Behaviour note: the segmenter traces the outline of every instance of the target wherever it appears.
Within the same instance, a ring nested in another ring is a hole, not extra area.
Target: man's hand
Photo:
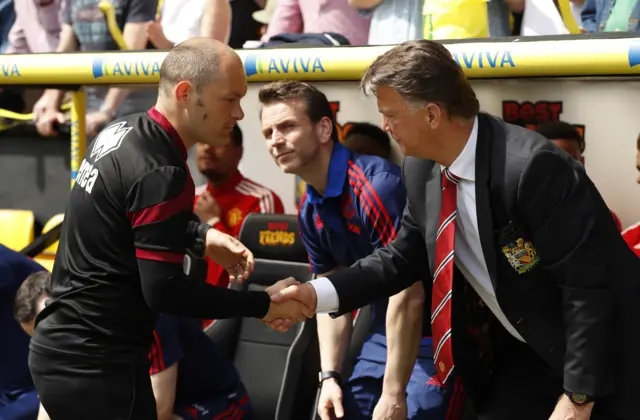
[[[344,414],[344,411],[342,403],[343,396],[341,387],[338,384],[332,377],[323,381],[317,407],[318,413],[322,420],[331,420],[334,418],[343,418]]]
[[[295,300],[305,304],[306,306],[315,311],[317,306],[317,298],[315,290],[311,284],[305,283],[306,284],[292,285],[281,290],[271,295],[272,302],[279,303],[289,300]]]
[[[264,289],[269,295],[271,297],[277,294],[283,290],[290,286],[295,286],[300,285],[299,281],[292,277],[287,278],[279,281],[273,285]],[[292,327],[293,323],[290,319],[286,319],[280,318],[281,319],[276,319],[272,322],[265,322],[273,329],[281,332],[285,332]],[[305,314],[306,318],[311,318],[314,313],[313,309],[303,304],[300,304],[304,306]]]
[[[104,128],[112,120],[110,115],[104,111],[96,111],[86,115],[85,128],[86,135],[92,137],[98,134],[98,132]]]
[[[206,255],[219,265],[226,269],[229,275],[229,281],[241,283],[247,279],[254,270],[254,259],[253,255],[243,244],[233,237],[212,228],[207,231],[206,238]]]
[[[164,33],[161,23],[160,16],[156,15],[155,21],[150,21],[145,24],[146,33],[149,40],[157,49],[169,49],[173,47],[173,43],[168,39]]]
[[[407,420],[407,414],[406,395],[394,395],[383,393],[380,398],[373,412],[372,420]]]
[[[221,216],[221,209],[219,205],[213,196],[209,191],[205,191],[198,199],[195,206],[194,212],[200,219],[203,223],[207,223],[212,225],[219,221]]]
[[[302,322],[313,316],[314,312],[309,310],[307,307],[299,302],[291,300],[278,304],[272,302],[268,312],[263,319],[266,323],[276,320],[285,320],[292,324]],[[284,332],[288,329],[280,328],[279,331]]]
[[[590,403],[582,406],[578,406],[572,403],[567,395],[563,395],[558,402],[549,420],[590,420],[594,403]]]
[[[43,136],[53,136],[57,134],[56,130],[53,128],[55,123],[61,124],[65,122],[65,116],[57,108],[53,99],[51,98],[52,94],[46,91],[35,104],[33,108],[33,119],[36,125],[36,129],[39,134]]]
[[[294,300],[301,303],[309,310],[314,313],[317,307],[317,298],[315,290],[311,284],[301,284],[299,285],[291,285],[271,295],[272,302],[277,303],[281,303],[290,300]],[[268,323],[270,327],[275,330],[282,331],[288,329],[286,320],[282,319],[276,319]]]
[[[264,290],[271,296],[283,290],[290,286],[294,285],[298,285],[301,283],[292,277],[288,277],[288,278],[281,280],[270,286]]]

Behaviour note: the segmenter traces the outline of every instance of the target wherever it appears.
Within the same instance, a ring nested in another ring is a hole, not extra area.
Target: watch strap
[[[188,251],[193,257],[198,258],[204,258],[206,249],[206,238],[207,232],[213,227],[207,224],[199,223],[196,229],[195,236],[192,247]]]
[[[342,380],[341,375],[339,372],[335,371],[321,371],[323,372],[319,372],[319,386],[321,386],[324,381],[331,378],[335,379],[339,386],[340,385],[341,385]]]

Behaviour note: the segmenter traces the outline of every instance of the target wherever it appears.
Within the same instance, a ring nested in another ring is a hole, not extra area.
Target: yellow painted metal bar
[[[565,25],[571,34],[580,34],[581,32],[579,27],[574,17],[571,9],[570,0],[558,0],[560,11],[561,16]]]
[[[82,88],[72,93],[72,104],[70,116],[71,127],[71,143],[70,147],[71,153],[70,163],[71,169],[71,187],[73,187],[76,178],[80,169],[81,164],[86,148],[86,133],[85,126],[86,104],[86,93]]]
[[[128,49],[122,33],[119,27],[117,22],[115,10],[113,5],[110,0],[102,0],[98,5],[98,7],[102,12],[104,14],[108,29],[112,37],[118,46],[122,50],[126,50]]]
[[[640,75],[640,38],[604,39],[583,39],[579,38],[565,40],[513,42],[482,42],[445,44],[469,78],[497,78]],[[158,84],[161,63],[168,52],[157,51],[55,54],[0,55],[0,85],[101,85],[124,84]],[[343,47],[327,48],[239,50],[249,81],[261,82],[288,79],[316,81],[357,80],[375,58],[391,47]]]

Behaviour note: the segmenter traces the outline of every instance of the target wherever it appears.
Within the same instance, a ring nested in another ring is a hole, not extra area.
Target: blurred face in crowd
[[[232,175],[237,169],[242,156],[243,150],[242,146],[237,146],[229,139],[226,144],[221,146],[214,146],[202,143],[196,143],[196,164],[199,171],[209,180],[213,182],[222,181]],[[232,136],[227,135],[228,139]]]
[[[438,127],[440,113],[438,105],[430,104],[425,107],[415,107],[408,103],[392,88],[385,86],[378,86],[376,92],[378,109],[382,116],[381,128],[389,133],[396,142],[404,155],[420,157],[425,153],[425,146],[428,148],[431,135],[435,135]]]
[[[34,332],[35,322],[35,318],[27,322],[21,322],[20,324],[24,331],[30,336],[32,336]],[[45,305],[45,301],[48,297],[46,295],[42,295],[37,301],[36,312],[36,316],[44,309]]]
[[[218,78],[207,86],[204,86],[200,95],[189,82],[185,81],[178,84],[175,92],[177,99],[185,109],[187,118],[185,128],[193,140],[214,146],[221,146],[229,143],[229,135],[235,124],[245,116],[240,104],[241,99],[246,95],[247,89],[246,77],[243,65],[237,54],[230,52],[221,55],[220,68]]]
[[[391,159],[390,151],[368,136],[361,134],[351,134],[346,137],[343,142],[345,146],[356,153],[381,157],[388,160]]]
[[[557,146],[562,149],[566,152],[576,160],[584,164],[584,158],[580,149],[580,146],[577,141],[568,139],[550,139]]]
[[[640,184],[640,148],[637,152],[636,161],[636,167],[638,172],[638,176],[637,183]]]
[[[315,124],[307,116],[306,106],[302,100],[293,99],[263,105],[261,116],[261,127],[269,152],[276,163],[285,173],[295,174],[304,177],[305,170],[309,168],[323,145],[333,141],[331,137],[332,127],[331,119],[325,117]]]

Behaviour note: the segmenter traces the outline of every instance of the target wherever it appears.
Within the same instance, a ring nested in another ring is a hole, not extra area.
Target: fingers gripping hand
[[[300,302],[307,306],[311,311],[315,312],[317,305],[317,298],[315,290],[311,284],[301,284],[299,285],[292,285],[281,290],[271,295],[271,300],[276,303],[281,303],[288,300],[295,300]]]
[[[342,403],[343,398],[342,389],[334,379],[328,379],[323,381],[318,404],[318,414],[322,420],[331,420],[335,418],[339,419],[344,417],[344,411]]]
[[[299,285],[301,283],[296,280],[296,279],[292,277],[288,277],[288,278],[281,280],[277,282],[271,286],[267,287],[265,290],[269,295],[270,296],[281,291],[289,286],[295,285]]]
[[[268,313],[263,319],[271,327],[279,331],[286,331],[293,324],[305,321],[311,314],[309,310],[302,303],[292,300],[281,303],[271,303]],[[279,321],[272,326],[270,323],[274,321]]]

